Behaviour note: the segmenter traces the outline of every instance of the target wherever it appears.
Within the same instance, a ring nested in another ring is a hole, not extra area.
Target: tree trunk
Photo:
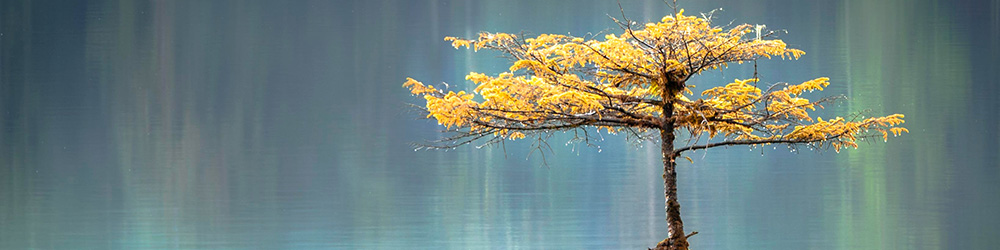
[[[668,237],[656,245],[656,250],[687,250],[688,246],[687,237],[684,232],[680,211],[680,206],[677,198],[676,165],[675,160],[677,156],[674,150],[673,140],[675,139],[673,122],[668,122],[665,118],[663,127],[661,129],[661,148],[664,172],[663,176],[665,192],[665,210],[668,229]],[[664,114],[672,114],[673,109],[673,105],[665,105],[664,110]]]

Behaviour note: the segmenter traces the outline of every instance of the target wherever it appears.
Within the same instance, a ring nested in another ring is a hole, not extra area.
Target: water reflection
[[[617,136],[608,136],[601,150],[561,145],[566,138],[557,139],[546,168],[537,156],[526,160],[528,143],[512,142],[501,148],[414,152],[408,143],[436,138],[436,125],[406,111],[404,103],[414,101],[399,86],[407,76],[457,84],[467,71],[496,72],[506,69],[491,55],[452,50],[440,37],[472,34],[479,30],[549,32],[579,34],[613,28],[603,14],[618,12],[615,2],[593,1],[568,6],[558,3],[436,1],[249,1],[88,1],[56,4],[34,1],[0,1],[0,249],[208,249],[555,248],[642,249],[665,237],[656,146],[630,147]],[[691,242],[704,249],[891,249],[986,248],[999,244],[997,237],[979,237],[998,233],[1000,201],[991,188],[1000,175],[997,171],[997,75],[999,2],[991,1],[988,8],[934,1],[835,1],[819,3],[769,0],[732,3],[717,1],[684,3],[690,12],[725,7],[724,18],[788,29],[782,39],[810,53],[800,61],[771,61],[760,66],[766,81],[800,81],[827,75],[835,82],[827,92],[851,96],[850,101],[829,107],[823,117],[862,109],[906,113],[912,133],[887,144],[877,143],[839,154],[734,148],[692,153],[693,163],[680,167],[680,197],[688,231],[701,231]],[[653,21],[668,10],[657,1],[622,3],[629,15]],[[749,68],[732,68],[722,73],[702,75],[695,84],[702,87],[750,74]],[[778,13],[768,6],[785,6],[790,11]]]

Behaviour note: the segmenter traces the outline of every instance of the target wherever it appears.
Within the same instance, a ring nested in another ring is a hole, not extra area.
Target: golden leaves
[[[452,41],[452,46],[456,49],[463,47],[463,46],[468,48],[473,41],[469,40],[462,39],[454,37],[445,37],[444,40],[447,41]]]
[[[752,78],[744,80],[735,79],[733,83],[730,83],[723,87],[717,87],[711,88],[702,92],[702,95],[708,97],[727,101],[731,104],[741,104],[753,99],[759,98],[761,93],[760,89],[752,85],[748,84],[748,82],[756,82],[759,80],[755,78]]]
[[[491,46],[500,46],[514,43],[518,36],[505,33],[490,33],[484,32],[479,34],[479,38],[476,40],[471,40],[454,37],[445,37],[444,40],[452,42],[452,46],[457,49],[461,47],[472,48],[476,51],[483,48],[491,48]]]
[[[787,86],[777,91],[770,93],[772,100],[771,104],[767,108],[767,110],[785,118],[791,118],[801,120],[812,120],[808,114],[806,109],[813,110],[818,106],[818,103],[814,103],[807,99],[799,97],[802,93],[818,90],[822,91],[824,87],[829,86],[829,78],[822,77],[804,82],[800,84]]]
[[[527,131],[571,128],[581,126],[592,126],[613,133],[625,127],[659,129],[665,121],[696,134],[706,133],[711,137],[721,136],[745,144],[780,142],[809,143],[825,143],[837,149],[857,146],[856,141],[870,131],[880,133],[887,141],[889,134],[896,136],[909,130],[896,126],[903,123],[901,114],[857,120],[838,117],[830,120],[814,119],[808,113],[823,106],[802,96],[808,92],[821,91],[830,84],[829,78],[821,77],[798,84],[774,87],[765,91],[757,87],[758,79],[736,79],[730,83],[702,91],[697,99],[685,81],[692,75],[706,70],[727,67],[729,63],[740,63],[774,57],[797,59],[806,52],[788,47],[782,40],[768,39],[762,25],[743,24],[725,28],[712,25],[711,20],[683,14],[683,9],[676,14],[664,16],[660,21],[638,26],[622,23],[622,33],[588,38],[554,34],[544,34],[526,38],[511,34],[482,32],[474,39],[444,37],[454,48],[487,49],[498,51],[513,59],[508,71],[493,75],[471,72],[465,78],[476,85],[474,93],[444,92],[410,78],[403,84],[412,94],[425,97],[428,114],[448,129],[454,126],[471,131],[489,131],[495,136],[511,139],[525,138]],[[663,114],[664,105],[673,105],[673,113]]]
[[[858,137],[871,129],[879,132],[883,135],[883,139],[887,141],[890,132],[896,136],[904,132],[909,132],[906,128],[898,127],[894,127],[905,122],[902,114],[894,114],[889,116],[879,117],[873,117],[857,121],[849,121],[841,117],[825,121],[819,117],[816,123],[805,125],[796,126],[794,130],[784,136],[784,138],[822,143],[827,143],[838,152],[843,148],[847,147],[858,148],[856,141],[860,138]]]
[[[905,128],[897,127],[904,122],[902,114],[862,119],[847,119],[842,117],[826,120],[819,118],[813,119],[808,112],[820,106],[818,102],[803,98],[802,94],[816,90],[820,90],[829,85],[829,78],[821,77],[798,84],[775,89],[778,85],[765,92],[751,84],[757,79],[736,80],[724,86],[711,88],[702,92],[702,98],[692,101],[681,99],[675,110],[676,124],[695,134],[707,133],[709,137],[724,136],[731,142],[745,144],[792,143],[808,143],[816,145],[827,145],[838,151],[846,147],[857,147],[857,139],[874,136],[867,131],[878,132],[885,141],[890,133],[896,136],[909,131]]]
[[[780,40],[768,40],[743,36],[754,31],[754,26],[747,24],[738,25],[726,30],[721,27],[713,26],[710,20],[693,16],[685,16],[681,11],[675,15],[667,15],[657,23],[646,23],[642,29],[635,30],[629,29],[620,37],[640,47],[645,47],[647,51],[653,48],[662,55],[667,55],[667,58],[660,58],[661,66],[667,66],[666,60],[672,59],[684,64],[677,70],[684,70],[683,74],[695,74],[707,69],[714,69],[727,66],[731,62],[741,63],[759,58],[770,58],[774,56],[797,59],[805,53],[800,50],[787,48],[786,44]],[[611,41],[615,36],[609,35],[606,40]]]
[[[424,95],[427,102],[426,107],[429,112],[428,118],[433,117],[438,121],[438,123],[447,127],[456,126],[461,127],[469,124],[472,120],[473,112],[473,108],[476,104],[472,99],[474,95],[467,94],[463,91],[456,93],[450,91],[442,97],[438,97],[430,95]]]
[[[422,95],[434,93],[438,91],[432,86],[427,86],[420,82],[408,77],[406,82],[402,86],[405,87],[410,88],[411,94],[416,95]]]
[[[542,71],[546,70],[540,62],[532,60],[517,60],[509,69],[511,72],[526,68],[533,69],[531,70],[537,71],[542,70]]]
[[[829,78],[825,77],[821,77],[815,79],[804,82],[800,84],[786,87],[783,91],[794,95],[799,95],[807,91],[811,92],[815,90],[822,91],[824,87],[829,86]]]

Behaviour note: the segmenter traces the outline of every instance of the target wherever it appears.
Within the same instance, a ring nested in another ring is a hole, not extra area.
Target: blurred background
[[[411,145],[440,138],[439,127],[406,106],[423,102],[400,86],[407,76],[438,86],[447,81],[454,89],[472,89],[463,76],[471,71],[495,74],[506,70],[508,62],[493,53],[452,49],[443,36],[473,37],[478,31],[573,34],[620,33],[607,15],[621,16],[616,1],[459,1],[437,0],[403,1],[56,1],[2,0],[0,10],[0,249],[646,249],[666,237],[659,152],[655,143],[631,144],[622,136],[601,134],[600,148],[565,143],[568,137],[556,135],[543,161],[537,152],[529,155],[530,141],[507,142],[503,148],[466,147],[450,151],[414,151]],[[817,113],[825,118],[866,110],[876,115],[905,113],[909,134],[842,152],[736,147],[694,152],[679,166],[679,195],[687,231],[701,232],[690,240],[695,249],[990,249],[1000,245],[1000,100],[1000,1],[890,0],[797,1],[793,0],[679,1],[689,15],[716,9],[716,24],[766,24],[791,46],[808,52],[800,61],[760,60],[761,81],[797,83],[824,75],[834,84],[811,98],[843,94],[850,98]],[[672,12],[662,1],[620,1],[626,15],[640,22],[655,21]],[[692,83],[703,89],[750,76],[753,69],[743,65],[697,76]]]

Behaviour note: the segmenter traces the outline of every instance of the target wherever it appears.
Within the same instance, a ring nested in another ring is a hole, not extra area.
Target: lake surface
[[[569,136],[555,135],[543,160],[528,141],[507,142],[504,147],[415,152],[411,144],[440,138],[439,127],[405,106],[421,101],[400,87],[406,77],[468,89],[464,76],[469,70],[495,74],[508,68],[495,54],[452,49],[443,36],[472,36],[479,31],[554,33],[618,32],[607,16],[621,15],[614,1],[276,1],[45,1],[5,0],[0,3],[0,249],[645,249],[666,237],[659,152],[654,143],[630,144],[621,136],[605,135],[599,149],[565,143]],[[1000,1],[888,0],[793,1],[789,0],[721,1],[680,1],[689,14],[717,9],[717,23],[764,23],[771,29],[788,31],[779,38],[808,53],[799,61],[760,61],[763,82],[800,82],[824,75],[834,82],[824,94],[851,98],[819,112],[824,118],[867,110],[874,114],[906,113],[909,134],[842,152],[736,147],[695,152],[679,166],[679,194],[686,230],[701,232],[690,240],[696,249],[992,249],[1000,244],[1000,69]],[[621,1],[625,13],[639,22],[657,20],[671,11],[660,1]],[[753,68],[734,67],[696,77],[693,83],[701,88],[748,77]]]

